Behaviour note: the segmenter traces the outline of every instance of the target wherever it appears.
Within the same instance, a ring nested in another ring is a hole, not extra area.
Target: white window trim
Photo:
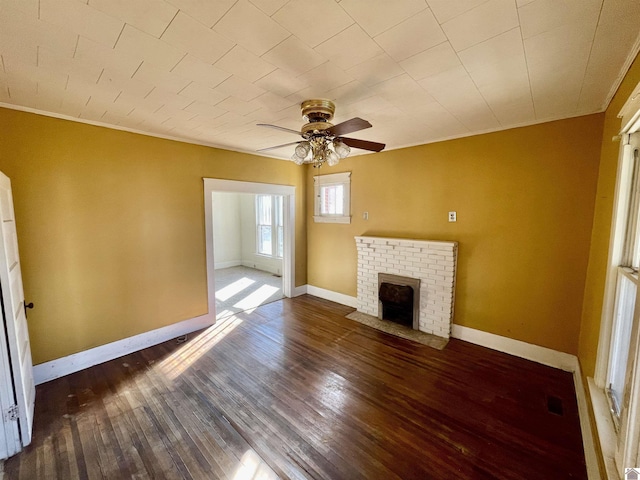
[[[640,351],[638,326],[640,319],[634,318],[632,330],[627,372],[627,380],[629,387],[623,401],[625,405],[624,418],[620,419],[620,431],[616,432],[614,417],[610,411],[605,392],[611,358],[615,300],[619,266],[623,263],[625,230],[629,208],[632,168],[630,134],[640,130],[640,111],[629,112],[629,100],[619,115],[623,120],[622,125],[619,158],[607,270],[594,382],[589,382],[591,396],[602,452],[607,474],[611,479],[624,475],[624,467],[636,467],[640,459],[640,446],[638,440],[640,433]],[[636,317],[640,309],[636,308]],[[634,104],[633,108],[640,108]],[[640,83],[636,90],[640,89]]]
[[[334,223],[351,224],[350,205],[350,189],[351,184],[350,180],[351,172],[344,172],[331,174],[314,176],[314,222],[319,223]],[[336,185],[345,185],[343,201],[344,205],[343,211],[349,213],[346,215],[322,215],[320,212],[320,204],[319,199],[321,186]]]
[[[256,250],[255,254],[262,257],[276,259],[282,259],[283,256],[278,255],[278,243],[280,236],[278,229],[278,217],[279,209],[277,203],[277,198],[283,195],[256,194],[254,201],[255,202],[256,224],[255,226],[256,230]],[[271,232],[272,250],[271,254],[263,253],[259,251],[260,243],[259,220],[258,197],[261,196],[269,196],[271,203]],[[283,197],[281,209],[284,210],[284,198]],[[284,219],[284,211],[282,213]]]

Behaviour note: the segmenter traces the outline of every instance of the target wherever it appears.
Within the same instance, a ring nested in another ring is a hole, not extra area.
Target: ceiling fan
[[[349,155],[352,147],[377,152],[385,149],[385,144],[365,140],[343,137],[342,135],[373,127],[368,121],[356,117],[341,123],[334,125],[329,122],[333,117],[335,110],[335,105],[332,101],[325,99],[313,99],[302,102],[301,107],[302,115],[308,122],[299,131],[270,124],[258,124],[258,126],[271,128],[296,134],[302,136],[303,140],[257,150],[261,152],[276,149],[293,145],[297,145],[292,159],[297,165],[310,164],[317,168],[326,162],[330,166],[336,165],[341,159]]]

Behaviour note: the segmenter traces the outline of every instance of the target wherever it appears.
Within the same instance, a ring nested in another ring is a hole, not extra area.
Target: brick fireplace
[[[358,258],[357,311],[379,317],[379,274],[387,274],[411,278],[419,280],[419,320],[413,324],[420,331],[448,338],[450,335],[453,316],[457,254],[457,242],[430,241],[420,240],[363,236],[355,237]]]

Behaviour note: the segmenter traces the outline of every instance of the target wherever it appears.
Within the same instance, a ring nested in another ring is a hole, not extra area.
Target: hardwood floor
[[[443,351],[385,334],[343,317],[353,309],[309,296],[266,304],[253,312],[232,316],[181,344],[171,341],[42,385],[37,390],[33,445],[5,463],[5,479],[120,479],[139,478],[256,480],[273,478],[312,479],[555,479],[586,478],[578,415],[571,374],[453,339]],[[562,415],[547,410],[560,400]]]

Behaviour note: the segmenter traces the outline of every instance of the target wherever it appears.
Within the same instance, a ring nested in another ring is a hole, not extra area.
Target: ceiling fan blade
[[[294,145],[298,144],[302,142],[302,139],[301,141],[293,142],[288,143],[275,146],[271,147],[269,147],[257,150],[257,152],[261,152],[270,150],[277,149],[283,147]]]
[[[340,140],[347,145],[351,147],[356,148],[372,151],[378,152],[384,149],[386,145],[385,144],[369,141],[351,138],[340,137]]]
[[[266,127],[275,129],[295,134],[300,135],[302,135],[302,133],[298,131],[291,129],[274,125],[268,124],[257,124],[257,126]]]
[[[373,127],[369,122],[358,117],[356,117],[351,119],[333,126],[326,130],[329,134],[336,136],[347,134],[368,128]]]

